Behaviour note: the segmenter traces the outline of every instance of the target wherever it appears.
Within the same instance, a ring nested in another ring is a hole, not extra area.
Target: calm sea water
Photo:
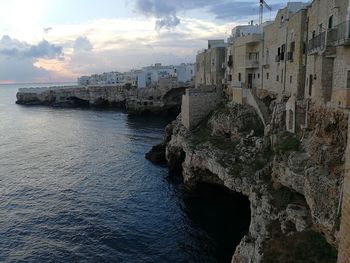
[[[161,141],[164,127],[170,120],[153,117],[138,117],[115,111],[102,111],[71,109],[55,109],[44,107],[27,107],[14,104],[17,89],[26,85],[0,85],[0,262],[176,262],[229,262],[235,246],[247,228],[249,213],[246,202],[237,203],[238,197],[229,197],[222,189],[216,190],[211,188],[204,191],[188,194],[181,185],[167,180],[168,170],[164,167],[158,167],[145,160],[144,155],[153,145]]]

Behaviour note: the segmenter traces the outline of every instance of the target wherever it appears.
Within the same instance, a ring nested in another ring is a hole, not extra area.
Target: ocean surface
[[[182,262],[229,262],[235,247],[248,228],[249,220],[249,202],[238,196],[229,194],[222,189],[204,185],[196,191],[189,192],[178,181],[171,178],[166,167],[155,166],[144,158],[145,153],[155,144],[161,141],[165,125],[171,120],[165,118],[132,116],[119,111],[70,109],[19,106],[15,104],[15,95],[18,88],[34,85],[0,85],[0,262],[161,262],[169,263]]]

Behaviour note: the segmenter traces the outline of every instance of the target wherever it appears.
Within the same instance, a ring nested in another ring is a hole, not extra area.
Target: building
[[[285,111],[286,115],[285,129],[290,132],[300,134],[307,126],[307,116],[310,105],[339,109],[346,112],[350,109],[350,0],[313,0],[308,3],[296,2],[289,2],[285,8],[279,10],[274,21],[257,26],[252,23],[234,28],[227,44],[222,40],[208,41],[208,48],[199,52],[196,59],[196,68],[195,89],[189,89],[183,97],[181,114],[183,125],[189,129],[196,127],[218,104],[221,99],[221,94],[217,92],[224,82],[228,96],[236,103],[246,103],[254,107],[265,125],[270,123],[270,115],[261,98],[265,97],[278,98],[286,102]],[[350,156],[350,145],[348,141],[347,159],[345,167],[346,173],[343,185],[341,220],[339,235],[338,263],[350,263]],[[350,123],[347,131],[350,137]]]
[[[227,44],[224,40],[208,40],[208,48],[199,52],[196,57],[196,76],[195,83],[196,87],[203,86],[208,86],[213,85],[217,87],[222,86],[224,78],[225,72],[225,55]]]
[[[288,97],[294,96],[303,97],[304,93],[305,73],[306,61],[305,57],[306,21],[307,19],[305,5],[301,3],[289,3],[286,7],[278,11],[275,21],[264,27],[264,48],[263,55],[264,55],[262,72],[263,76],[263,88],[272,93]]]
[[[324,0],[312,1],[308,11],[308,51],[306,75],[305,94],[306,97],[317,103],[330,104],[343,108],[350,108],[350,80],[349,76],[350,54],[349,46],[350,42],[349,29],[349,1],[345,0],[334,0],[330,1]]]
[[[143,88],[154,87],[159,86],[159,80],[166,78],[175,78],[179,85],[184,85],[191,86],[194,81],[195,68],[195,64],[187,64],[183,63],[179,65],[162,66],[159,62],[154,65],[150,66],[137,70],[131,70],[131,71],[122,73],[118,72],[109,72],[100,74],[96,74],[89,76],[83,76],[78,78],[78,84],[86,86],[89,85],[103,85],[107,84],[112,85],[130,85],[135,88]],[[161,85],[164,86],[164,80]]]

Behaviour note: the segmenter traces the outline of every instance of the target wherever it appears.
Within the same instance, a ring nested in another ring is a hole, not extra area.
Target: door
[[[248,88],[252,88],[253,84],[253,74],[248,74]]]

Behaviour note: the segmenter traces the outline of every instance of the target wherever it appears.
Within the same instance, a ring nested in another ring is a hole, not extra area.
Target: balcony
[[[326,32],[323,32],[318,35],[314,37],[310,40],[309,39],[308,46],[308,54],[314,54],[318,52],[323,50],[325,48],[326,44]]]
[[[341,45],[346,46],[350,45],[350,21],[346,21],[338,25],[333,28],[328,30],[327,39],[327,44],[333,46],[339,46]]]
[[[262,41],[263,37],[262,34],[251,34],[238,38],[239,43],[243,44],[252,45],[258,44],[258,43]]]
[[[246,68],[249,69],[259,68],[259,61],[257,60],[246,60]]]

